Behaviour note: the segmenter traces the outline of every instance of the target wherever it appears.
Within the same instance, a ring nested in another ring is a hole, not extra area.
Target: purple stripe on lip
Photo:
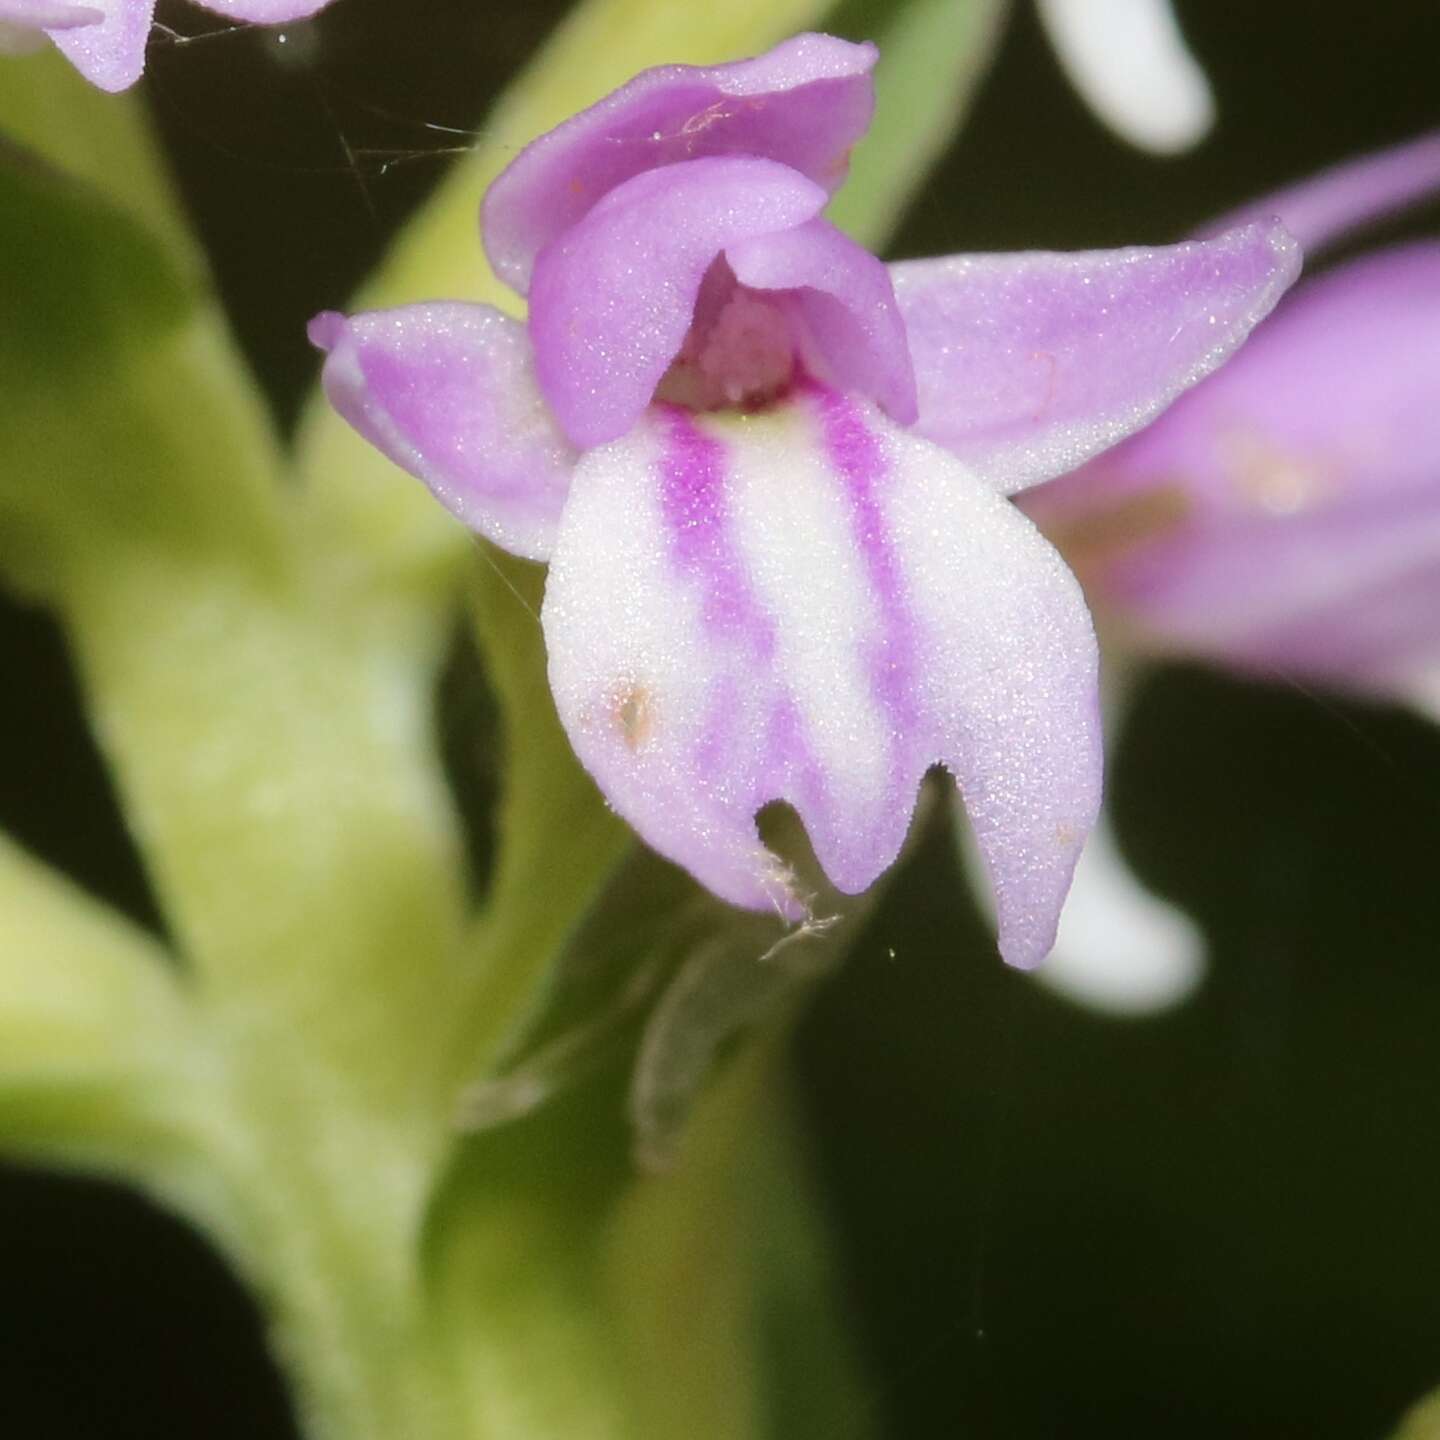
[[[665,447],[661,462],[661,499],[664,518],[671,532],[671,554],[681,572],[695,580],[703,590],[702,615],[705,626],[714,633],[744,640],[759,660],[771,661],[775,650],[774,625],[757,603],[730,532],[725,486],[727,451],[723,443],[704,433],[685,409],[665,405]]]
[[[669,528],[672,559],[680,572],[698,583],[702,591],[702,620],[708,631],[749,649],[741,663],[771,681],[765,733],[765,761],[752,779],[756,792],[740,802],[759,805],[795,792],[792,798],[816,812],[825,802],[825,783],[806,744],[802,715],[786,683],[770,673],[776,663],[777,639],[774,623],[756,598],[730,529],[725,490],[727,446],[704,432],[682,406],[663,406],[665,447],[661,461],[661,500],[664,519]],[[695,752],[695,767],[721,797],[728,791],[731,776],[726,772],[738,759],[733,750],[735,725],[745,703],[734,672],[714,683]]]
[[[895,728],[913,733],[919,719],[916,692],[914,623],[906,603],[904,580],[877,493],[877,486],[886,476],[888,465],[877,441],[855,404],[842,394],[812,381],[809,390],[817,402],[825,447],[832,468],[846,484],[855,538],[879,604],[881,631],[870,646],[868,658],[872,686],[879,703],[891,717]]]

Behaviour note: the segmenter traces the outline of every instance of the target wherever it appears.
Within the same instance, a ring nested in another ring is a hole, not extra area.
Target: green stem
[[[464,1422],[453,1376],[434,1340],[419,1263],[419,1234],[424,1187],[412,1184],[426,1174],[396,1137],[349,1125],[348,1142],[359,1142],[342,1179],[334,1170],[335,1156],[307,1165],[300,1153],[310,1141],[323,1146],[334,1137],[289,1135],[296,1143],[275,1154],[274,1141],[288,1138],[270,1133],[253,1177],[263,1188],[264,1204],[251,1212],[238,1260],[270,1316],[272,1350],[290,1379],[301,1430],[316,1440],[388,1440],[399,1435],[423,1440],[454,1440],[474,1434]],[[376,1178],[393,1193],[376,1197]]]
[[[626,1440],[681,1433],[696,1440],[752,1440],[768,1432],[757,1318],[758,1288],[774,1281],[756,1266],[755,1184],[768,1172],[758,1140],[772,1101],[779,1025],[732,1064],[701,1105],[679,1163],[664,1175],[638,1175],[625,1161],[616,1087],[578,1089],[522,1123],[458,1144],[440,1128],[401,1124],[364,1108],[363,1098],[300,1056],[293,1037],[213,1029],[210,1050],[236,1056],[203,1105],[212,1186],[229,1198],[219,1204],[171,1187],[169,1198],[214,1237],[270,1315],[273,1352],[290,1379],[302,1431],[313,1440]]]

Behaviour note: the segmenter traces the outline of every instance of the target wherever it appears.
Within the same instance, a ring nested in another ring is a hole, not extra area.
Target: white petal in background
[[[1116,1017],[1139,1018],[1173,1009],[1192,997],[1202,981],[1206,970],[1206,945],[1198,928],[1185,913],[1142,888],[1119,852],[1107,815],[1103,810],[1082,851],[1061,916],[1054,949],[1030,975],[1035,982],[1083,1008]],[[977,903],[993,917],[987,886],[978,878],[984,871],[967,823],[957,812],[957,828]]]
[[[1405,674],[1395,678],[1394,689],[1396,696],[1434,724],[1440,725],[1440,663],[1432,662],[1410,667]]]
[[[1215,104],[1209,83],[1186,46],[1168,0],[1037,0],[1039,13],[1066,74],[1093,110],[1120,136],[1140,148],[1163,154],[1182,152],[1200,141],[1215,122]]]
[[[1062,914],[1055,950],[1035,974],[1036,980],[1056,993],[1089,1008],[1116,1015],[1141,1016],[1171,1009],[1190,997],[1205,976],[1205,946],[1199,930],[1184,913],[1140,887],[1120,854],[1104,813],[1082,852]]]

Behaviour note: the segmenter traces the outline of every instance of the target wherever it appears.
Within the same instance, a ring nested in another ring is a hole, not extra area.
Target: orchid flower
[[[65,0],[0,0],[0,50],[23,48],[27,41],[49,37],[84,77],[102,90],[116,92],[132,86],[141,76],[156,0],[90,0],[76,5]],[[302,20],[320,11],[331,0],[195,0],[210,11],[236,21],[272,24]]]
[[[1166,155],[1187,149],[1199,142],[1214,124],[1215,103],[1207,78],[1186,46],[1169,0],[1037,0],[1038,12],[1061,64],[1074,86],[1100,118],[1121,137],[1137,147]]]
[[[1062,255],[957,256],[885,266],[821,217],[871,116],[874,47],[805,34],[756,59],[709,68],[653,68],[528,146],[487,193],[483,237],[497,275],[530,301],[527,322],[484,306],[442,302],[312,321],[330,400],[352,424],[490,542],[550,566],[542,617],[554,702],[577,754],[613,806],[649,844],[729,902],[803,920],[808,902],[757,833],[756,812],[775,799],[795,806],[827,877],[844,893],[862,891],[897,857],[925,770],[941,763],[956,777],[995,891],[1001,953],[1022,966],[1042,959],[1101,791],[1095,643],[1088,614],[1070,571],[1006,496],[1069,468],[1135,429],[1230,354],[1290,283],[1299,264],[1295,243],[1272,223],[1165,249]]]
[[[1023,503],[1075,567],[1099,613],[1132,649],[1197,656],[1261,678],[1277,675],[1383,699],[1406,699],[1440,715],[1440,384],[1440,244],[1430,240],[1391,248],[1350,261],[1298,287],[1233,363],[1186,395],[1149,428],[1067,477],[1026,496]],[[1148,1009],[1178,1000],[1194,983],[1200,940],[1185,923],[1158,918],[1157,901],[1137,889],[1112,850],[1087,855],[1074,898],[1087,927],[1068,932],[1069,909],[1048,979],[1081,998],[1113,1008]],[[1248,207],[1219,226],[1263,214],[1280,216],[1312,257],[1354,229],[1440,190],[1440,134],[1349,164]]]

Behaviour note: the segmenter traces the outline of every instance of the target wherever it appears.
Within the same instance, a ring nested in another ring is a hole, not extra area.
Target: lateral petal
[[[126,89],[139,79],[143,71],[155,0],[87,0],[88,6],[100,12],[100,18],[94,23],[53,30],[50,38],[85,78],[102,90],[116,92]]]
[[[484,305],[431,302],[348,317],[329,311],[310,322],[310,339],[327,354],[322,377],[330,402],[361,435],[425,484],[454,515],[504,549],[531,560],[548,558],[577,455],[555,425],[536,385],[531,348],[524,325]]]
[[[793,291],[803,325],[818,352],[810,359],[817,375],[840,389],[874,399],[897,423],[912,424],[917,415],[914,373],[905,330],[886,266],[829,222],[818,218],[791,229],[759,235],[726,247],[726,258],[738,282],[753,289]]]
[[[541,255],[534,271],[529,320],[540,386],[569,440],[584,449],[624,435],[649,402],[689,331],[705,272],[725,247],[750,237],[803,224],[825,205],[825,190],[793,169],[762,158],[701,159],[638,175],[617,188]]]
[[[849,150],[867,129],[875,102],[869,73],[878,57],[875,47],[817,34],[799,35],[754,58],[712,67],[673,65],[643,71],[624,86],[528,145],[491,187],[482,206],[482,228],[486,250],[498,276],[523,295],[528,289],[535,260],[545,246],[578,222],[602,198],[622,183],[647,171],[707,157],[744,156],[769,159],[795,169],[833,193],[846,174]]]
[[[578,754],[615,808],[657,849],[733,904],[801,917],[806,907],[756,832],[755,813],[771,800],[789,801],[803,819],[822,868],[841,891],[862,891],[897,857],[926,768],[943,763],[958,781],[996,892],[1002,954],[1014,964],[1035,964],[1049,949],[1070,875],[1099,803],[1100,767],[1094,638],[1078,587],[1058,556],[1016,510],[949,456],[893,426],[868,404],[814,385],[789,404],[750,416],[693,413],[655,406],[627,437],[582,457],[556,543],[543,613],[556,706]]]
[[[1300,250],[1280,225],[1251,225],[1212,239],[1159,248],[1069,253],[1030,252],[901,262],[890,267],[914,362],[919,395],[917,432],[950,450],[1003,493],[1012,493],[1069,470],[1142,426],[1231,355],[1299,274]]]

